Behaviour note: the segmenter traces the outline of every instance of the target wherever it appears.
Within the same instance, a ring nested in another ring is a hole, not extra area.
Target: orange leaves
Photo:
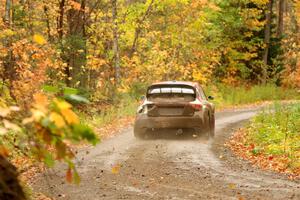
[[[62,128],[66,125],[64,120],[62,116],[55,112],[51,112],[49,117],[50,121],[51,121],[55,124],[57,128]]]
[[[32,102],[33,95],[38,92],[42,84],[46,81],[47,77],[47,71],[57,65],[57,63],[53,63],[57,60],[51,58],[54,58],[54,53],[52,49],[46,44],[46,40],[42,36],[37,34],[33,36],[32,41],[25,38],[25,39],[20,40],[13,43],[11,48],[14,56],[15,64],[15,68],[16,72],[12,81],[12,87],[11,92],[15,98],[18,104],[22,107],[29,107]],[[40,45],[43,45],[42,49]]]
[[[8,151],[4,146],[0,144],[0,155],[5,157],[9,156],[9,152]]]
[[[72,183],[72,171],[70,167],[69,167],[66,173],[66,178],[67,182]]]
[[[70,124],[78,124],[79,122],[78,116],[71,110],[69,109],[64,109],[60,111],[62,112],[61,113],[64,117],[66,121]]]
[[[70,0],[69,3],[74,10],[81,10],[81,4],[73,0]]]
[[[34,108],[35,108],[42,111],[43,112],[47,112],[47,108],[49,104],[49,101],[46,95],[39,93],[38,93],[33,96],[34,102]]]
[[[66,173],[66,180],[69,184],[70,183],[74,182],[75,184],[79,184],[80,180],[80,178],[77,171],[76,170],[73,166],[69,166],[69,167]]]

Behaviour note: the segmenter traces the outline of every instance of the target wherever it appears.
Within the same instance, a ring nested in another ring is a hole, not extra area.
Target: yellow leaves
[[[4,117],[3,118],[8,116],[11,112],[16,112],[20,111],[20,108],[16,106],[11,106],[7,108],[1,107],[0,108],[0,117]]]
[[[5,117],[10,113],[10,109],[6,108],[1,108],[0,106],[0,117]]]
[[[257,5],[265,5],[270,1],[268,0],[253,0],[251,1]]]
[[[60,100],[56,99],[53,100],[55,101],[53,101],[58,108],[59,110],[70,109],[72,107],[71,104],[70,104],[65,101]]]
[[[43,94],[39,93],[38,93],[33,96],[34,102],[33,108],[31,110],[31,117],[30,117],[23,119],[22,123],[24,124],[28,124],[34,122],[39,122],[42,118],[46,117],[46,115],[48,111],[49,102],[47,96]]]
[[[124,93],[125,93],[129,91],[130,89],[130,85],[128,85],[122,84],[117,90],[119,91],[117,92]]]
[[[79,123],[79,119],[78,117],[72,110],[68,109],[65,109],[61,110],[61,113],[64,117],[66,121],[70,124],[77,124]]]
[[[12,106],[8,107],[0,107],[0,117],[2,118],[0,122],[0,135],[4,135],[5,134],[9,131],[15,131],[17,132],[21,130],[21,129],[17,124],[13,123],[11,119],[9,117],[12,112],[16,112],[20,110],[20,108],[15,106]],[[2,105],[5,106],[5,105],[6,104]]]
[[[58,128],[63,128],[68,125],[67,124],[71,125],[79,123],[79,119],[77,115],[71,110],[72,106],[72,105],[67,102],[63,100],[56,99],[52,100],[55,107],[53,110],[50,106],[49,108],[50,103],[47,96],[43,94],[37,94],[35,95],[34,96],[34,100],[35,104],[32,106],[35,108],[31,109],[32,116],[31,117],[23,119],[23,124],[27,124],[35,122],[39,123],[42,119],[47,118]]]
[[[4,135],[9,131],[5,128],[0,127],[0,136],[3,135]]]
[[[62,119],[64,118],[68,124],[77,124],[79,123],[79,119],[77,115],[70,109],[72,108],[71,104],[70,104],[65,101],[60,100],[56,99],[55,98],[54,102],[63,117],[63,118],[60,116]],[[61,125],[62,125],[62,123],[58,123]],[[57,119],[57,115],[55,118]]]
[[[55,112],[51,112],[51,113],[49,117],[50,121],[52,121],[58,128],[62,128],[66,125],[64,120],[62,116]]]
[[[46,44],[46,40],[45,39],[42,35],[38,34],[35,34],[33,37],[33,41],[40,45],[42,45]]]
[[[229,183],[228,186],[230,189],[235,189],[236,188],[236,184],[232,183]]]
[[[88,68],[94,70],[98,70],[100,69],[107,64],[107,61],[105,59],[99,58],[95,56],[90,56],[92,55],[88,56]]]
[[[16,34],[17,33],[10,29],[6,29],[2,31],[0,35],[0,39],[7,37],[10,37]]]
[[[247,31],[249,32],[246,32],[244,33],[245,37],[249,37],[249,38],[253,36],[253,32]]]
[[[16,124],[9,122],[11,121],[5,120],[3,120],[4,127],[7,129],[15,131],[19,131],[22,129],[17,125]]]
[[[118,174],[121,168],[121,165],[119,164],[117,164],[113,166],[111,170],[112,173],[114,174]]]

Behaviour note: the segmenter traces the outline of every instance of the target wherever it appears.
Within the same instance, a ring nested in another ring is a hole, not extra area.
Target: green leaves
[[[74,132],[74,139],[79,140],[77,141],[86,140],[94,145],[96,145],[99,141],[99,140],[95,135],[92,129],[86,125],[81,124],[77,124],[72,127],[72,131]]]
[[[42,90],[48,93],[52,93],[52,94],[60,96],[65,100],[71,103],[76,104],[85,104],[89,103],[89,100],[86,98],[80,95],[77,94],[79,93],[78,89],[72,88],[70,87],[58,86],[44,85]]]
[[[78,104],[82,103],[86,103],[85,104],[89,103],[89,100],[84,97],[83,97],[79,95],[73,94],[69,94],[71,95],[64,95],[64,97],[67,101],[75,103],[80,103]]]
[[[299,109],[300,105],[298,104],[282,106],[283,105],[276,104],[274,110],[275,111],[264,112],[255,117],[251,123],[248,128],[249,134],[250,139],[256,143],[257,147],[260,151],[258,152],[263,152],[269,155],[285,155],[292,156],[299,150],[299,146],[298,142],[300,138],[299,131],[300,133],[300,127],[294,124],[299,124],[300,118],[300,111]],[[259,151],[253,150],[254,155]]]

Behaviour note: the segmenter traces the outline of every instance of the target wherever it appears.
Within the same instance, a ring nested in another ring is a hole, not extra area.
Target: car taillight
[[[190,103],[190,104],[195,110],[200,111],[202,110],[202,104],[198,103]]]

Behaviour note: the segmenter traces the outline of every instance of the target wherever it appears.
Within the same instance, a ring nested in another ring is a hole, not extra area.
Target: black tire
[[[145,139],[146,131],[145,129],[137,127],[136,125],[134,128],[134,136],[139,139]]]
[[[214,117],[210,117],[210,125],[209,136],[210,138],[214,138],[215,134],[215,117],[213,116]]]
[[[210,123],[210,119],[209,114],[206,115],[209,115],[205,118],[204,119],[204,125],[202,131],[202,135],[206,138],[204,139],[209,140],[211,136]]]

